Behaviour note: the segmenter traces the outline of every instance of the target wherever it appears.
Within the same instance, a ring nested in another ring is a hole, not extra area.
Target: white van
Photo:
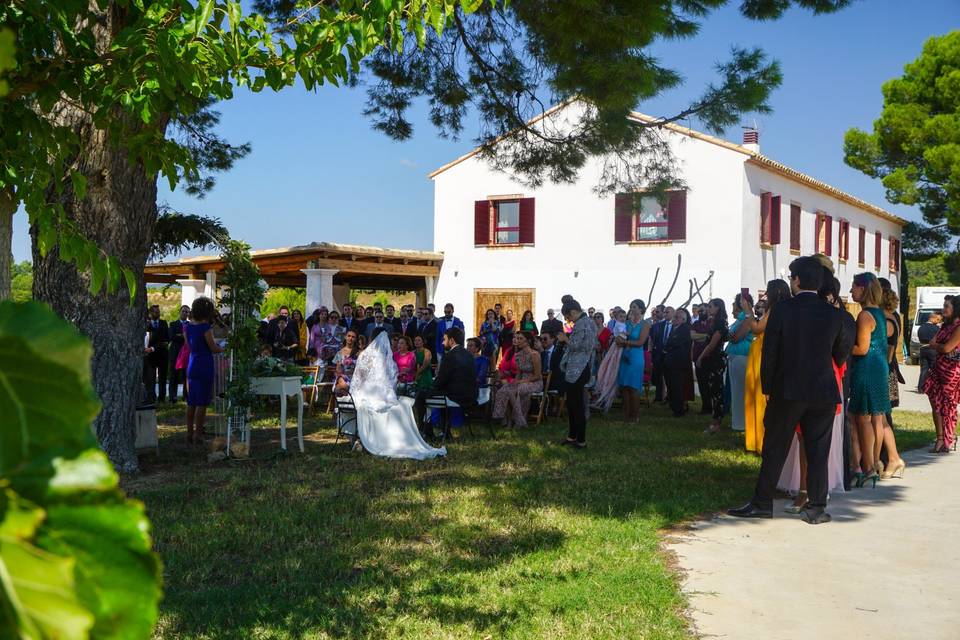
[[[910,345],[910,354],[911,360],[914,364],[918,363],[919,350],[921,346],[917,336],[918,327],[925,322],[933,312],[941,312],[945,296],[952,295],[960,295],[960,287],[916,287],[916,310],[912,326]]]

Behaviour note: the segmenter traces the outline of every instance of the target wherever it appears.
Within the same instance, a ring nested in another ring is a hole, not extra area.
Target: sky
[[[216,188],[201,201],[178,191],[171,193],[162,180],[158,199],[184,212],[199,213],[220,218],[235,238],[244,239],[256,250],[324,241],[413,249],[432,249],[433,186],[426,174],[472,149],[479,126],[476,114],[471,114],[461,140],[441,139],[429,123],[422,103],[413,111],[414,137],[398,143],[373,130],[363,112],[366,96],[364,86],[353,89],[328,86],[311,93],[297,86],[278,93],[237,91],[237,97],[216,107],[223,114],[219,133],[233,143],[250,142],[254,151],[227,173],[219,175]],[[760,47],[782,64],[783,84],[771,97],[772,114],[747,116],[742,124],[759,124],[761,153],[910,220],[920,218],[916,209],[887,203],[881,183],[843,164],[842,137],[850,126],[870,130],[882,107],[881,83],[902,74],[903,65],[919,56],[925,39],[960,27],[960,0],[860,0],[837,14],[818,16],[793,8],[780,21],[756,22],[740,17],[735,0],[728,7],[707,17],[697,37],[660,44],[652,50],[663,64],[682,73],[685,84],[636,107],[649,115],[669,116],[690,104],[714,78],[714,63],[728,59],[730,46]],[[22,213],[15,216],[13,251],[17,261],[31,258],[26,219]],[[738,124],[722,136],[738,143],[742,133]],[[698,129],[698,123],[693,120],[680,123]]]

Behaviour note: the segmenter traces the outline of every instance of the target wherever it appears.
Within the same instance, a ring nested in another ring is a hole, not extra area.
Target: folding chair
[[[538,426],[543,422],[550,396],[548,392],[553,372],[549,372],[543,376],[543,390],[540,392],[531,393],[531,404],[528,413],[528,417],[534,417]],[[537,401],[537,407],[534,411],[533,401]]]
[[[314,408],[314,403],[319,392],[319,388],[320,366],[301,366],[302,379],[301,390],[304,400],[312,412]]]
[[[326,413],[332,413],[335,401],[335,388],[336,366],[330,365],[325,368],[321,381],[318,386],[320,392],[326,392],[328,396],[327,403]]]
[[[425,403],[427,412],[431,414],[434,409],[440,410],[441,419],[441,443],[444,444],[451,435],[451,429],[449,408],[460,408],[460,405],[445,396],[431,396],[427,398]]]
[[[339,438],[343,435],[347,436],[352,445],[358,436],[357,431],[357,414],[356,409],[352,395],[348,394],[338,397],[334,397],[334,401],[336,405],[334,415],[338,429],[335,444],[339,442]],[[352,431],[346,428],[352,424]]]

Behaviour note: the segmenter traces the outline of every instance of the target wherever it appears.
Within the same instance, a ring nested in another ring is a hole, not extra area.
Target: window
[[[488,200],[475,200],[475,246],[518,245],[534,245],[535,217],[534,198],[520,198],[518,199]]]
[[[801,206],[798,204],[791,204],[790,213],[790,251],[799,254],[801,250]]]
[[[780,229],[781,197],[766,192],[761,195],[760,243],[766,245],[775,245],[780,244]]]
[[[495,214],[494,242],[497,244],[515,244],[519,243],[519,233],[520,229],[519,216],[519,201],[499,201],[493,203]]]
[[[889,240],[889,270],[894,273],[899,271],[900,261],[900,240],[892,237]]]
[[[832,217],[822,212],[817,212],[815,230],[816,230],[815,245],[815,253],[821,253],[828,256],[831,256],[832,236]]]
[[[838,226],[838,257],[841,263],[846,263],[849,258],[849,221],[841,219]]]
[[[881,257],[882,247],[882,234],[879,230],[875,234],[875,270],[879,272],[881,268],[882,261]]]
[[[666,206],[655,197],[629,193],[617,194],[615,198],[615,243],[672,241],[685,240],[686,221],[686,191],[673,191],[668,193]]]
[[[858,264],[862,269],[865,265],[865,239],[866,233],[864,227],[860,227],[859,230],[858,253]]]

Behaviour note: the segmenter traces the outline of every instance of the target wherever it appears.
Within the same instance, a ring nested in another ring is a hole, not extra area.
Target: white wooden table
[[[296,376],[281,377],[254,377],[250,379],[252,393],[259,395],[275,395],[280,397],[280,414],[281,448],[286,451],[286,434],[287,396],[297,396],[297,432],[300,452],[304,452],[303,435],[303,395],[301,391],[301,378]],[[247,426],[246,442],[250,442],[249,431],[250,427],[248,421]]]

